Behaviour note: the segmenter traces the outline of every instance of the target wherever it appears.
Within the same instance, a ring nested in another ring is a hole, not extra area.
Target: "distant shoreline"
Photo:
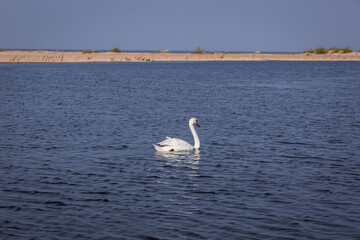
[[[56,52],[81,52],[84,50],[82,49],[18,49],[12,48],[8,49],[4,48],[6,49],[0,49],[0,51],[26,51],[33,52],[37,51]],[[159,53],[164,50],[121,50],[121,52],[128,53]],[[304,52],[296,51],[263,51],[260,53],[275,54],[299,54]],[[204,50],[206,54],[210,54],[211,52],[222,53],[229,52],[235,54],[244,54],[253,53],[256,51],[221,51],[223,50],[215,51],[206,51]],[[191,53],[194,51],[192,50],[171,50],[170,53]],[[96,48],[97,51],[101,53],[110,52],[110,50],[109,49],[105,50],[103,49],[97,50]]]
[[[85,63],[100,62],[104,63],[109,62],[192,62],[215,61],[360,61],[360,53],[355,52],[351,53],[341,54],[336,53],[330,54],[296,53],[220,53],[192,54],[194,53],[172,53],[150,52],[126,52],[116,53],[110,52],[86,53],[71,51],[64,52],[62,51],[0,51],[0,63],[4,64],[13,63]]]

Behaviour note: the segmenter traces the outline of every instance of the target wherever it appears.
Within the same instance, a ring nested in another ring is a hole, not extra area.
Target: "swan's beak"
[[[200,126],[198,122],[196,120],[196,124],[200,129]]]

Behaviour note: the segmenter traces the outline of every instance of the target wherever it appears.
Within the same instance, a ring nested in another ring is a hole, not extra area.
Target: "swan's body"
[[[191,118],[189,121],[189,126],[194,138],[194,146],[183,140],[175,138],[166,137],[166,139],[158,144],[162,146],[158,146],[153,144],[156,150],[160,152],[184,151],[190,151],[201,148],[200,147],[200,141],[198,136],[195,130],[194,125],[195,124],[200,127],[199,123],[197,122],[196,118]]]

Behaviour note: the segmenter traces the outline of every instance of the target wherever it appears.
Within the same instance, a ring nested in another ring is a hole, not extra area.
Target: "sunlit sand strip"
[[[98,62],[190,62],[213,61],[360,61],[360,53],[334,54],[307,54],[303,53],[295,54],[278,54],[256,53],[209,53],[203,54],[181,53],[154,53],[124,52],[119,53],[107,52],[93,53],[71,52],[40,51],[0,51],[0,63],[75,63]]]

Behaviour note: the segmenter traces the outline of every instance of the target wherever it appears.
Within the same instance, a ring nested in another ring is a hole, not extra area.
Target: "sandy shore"
[[[360,53],[336,54],[326,54],[322,55],[299,53],[301,54],[274,54],[252,53],[232,53],[226,54],[222,53],[206,54],[176,53],[147,53],[129,52],[117,53],[107,52],[93,53],[71,52],[39,51],[2,51],[0,54],[0,63],[70,63],[93,62],[164,62],[209,61],[360,61]]]

